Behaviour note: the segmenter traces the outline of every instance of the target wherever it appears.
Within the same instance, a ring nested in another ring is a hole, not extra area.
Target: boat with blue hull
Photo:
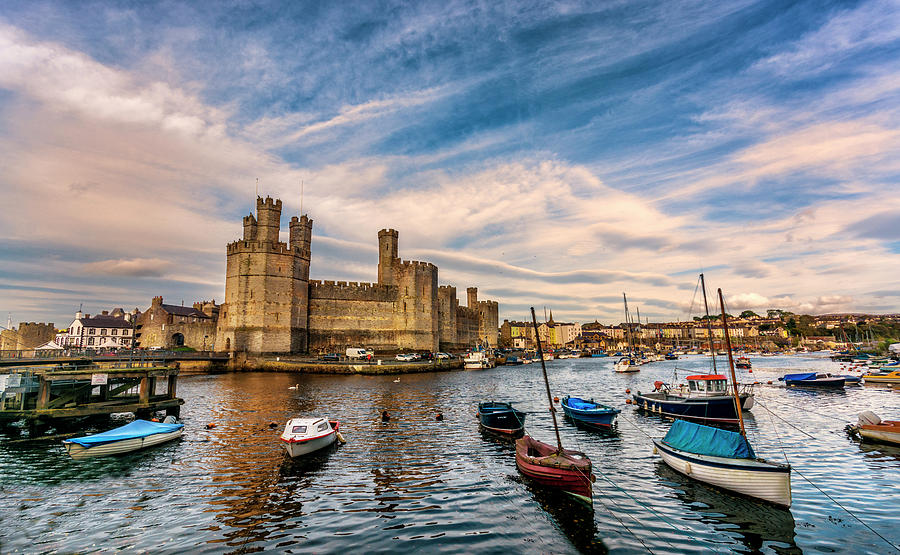
[[[510,403],[490,401],[492,402],[483,402],[478,405],[477,415],[481,428],[487,431],[505,436],[516,437],[523,435],[526,416],[526,413],[514,409]]]
[[[162,423],[139,419],[120,427],[104,432],[83,437],[64,440],[63,445],[70,456],[74,459],[79,459],[120,454],[143,449],[176,439],[182,435],[184,424],[174,422],[174,416],[170,416]]]
[[[788,374],[779,378],[780,381],[784,381],[786,386],[799,387],[832,388],[843,388],[846,380],[843,376],[833,376],[829,373],[813,372]]]
[[[632,402],[640,410],[671,417],[716,423],[737,424],[739,419],[735,409],[734,398],[729,394],[726,376],[719,374],[690,375],[686,379],[688,385],[671,388],[662,382],[655,382],[656,391],[649,393],[638,392],[632,394]],[[739,394],[742,410],[750,410],[754,404],[753,392],[746,388]]]
[[[577,397],[565,396],[561,402],[565,415],[571,419],[576,423],[589,428],[610,429],[612,426],[615,418],[621,411],[617,409],[597,403],[592,400],[585,400]]]

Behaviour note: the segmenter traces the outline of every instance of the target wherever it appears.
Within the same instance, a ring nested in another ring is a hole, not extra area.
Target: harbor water
[[[183,439],[138,453],[92,460],[72,461],[59,443],[10,443],[10,436],[0,436],[0,553],[148,551],[153,553],[358,552],[572,553],[609,550],[618,553],[674,552],[891,553],[900,539],[900,448],[852,440],[843,429],[867,409],[886,419],[900,419],[900,392],[887,386],[850,386],[838,391],[785,390],[776,377],[809,369],[841,373],[841,365],[819,356],[753,357],[753,372],[739,371],[740,382],[758,381],[755,406],[747,417],[747,433],[759,457],[792,464],[793,506],[786,510],[707,487],[669,470],[653,452],[651,438],[663,436],[672,421],[639,413],[625,402],[627,389],[649,391],[654,381],[683,381],[688,374],[708,372],[709,359],[696,356],[645,365],[636,374],[613,374],[611,358],[555,360],[547,363],[552,394],[590,398],[622,409],[613,433],[585,431],[560,418],[563,445],[586,452],[594,463],[594,513],[525,484],[516,470],[513,445],[480,434],[474,410],[481,400],[505,400],[528,413],[526,430],[541,441],[555,442],[539,364],[471,371],[381,376],[313,376],[284,373],[248,373],[181,377],[179,387],[185,431]],[[298,461],[287,459],[277,439],[286,420],[299,414],[340,420],[345,444]]]

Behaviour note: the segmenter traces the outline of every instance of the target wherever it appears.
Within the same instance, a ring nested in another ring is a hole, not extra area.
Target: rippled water
[[[508,400],[529,413],[527,428],[536,438],[554,442],[539,365],[413,375],[345,377],[255,373],[184,377],[178,382],[186,431],[182,440],[128,456],[73,462],[59,444],[11,444],[0,438],[0,552],[104,551],[205,552],[335,552],[346,550],[373,552],[566,552],[611,550],[615,552],[665,552],[728,551],[889,553],[893,549],[874,532],[900,544],[900,448],[852,441],[842,430],[861,410],[872,410],[884,418],[900,419],[900,392],[884,387],[849,387],[843,392],[808,392],[764,384],[791,369],[841,369],[829,360],[795,356],[753,359],[754,372],[740,379],[762,381],[747,427],[758,455],[792,463],[794,507],[783,510],[708,488],[668,470],[653,453],[649,437],[662,437],[670,422],[638,413],[624,403],[626,387],[647,390],[655,379],[670,380],[677,365],[680,378],[707,367],[702,357],[654,363],[631,375],[613,374],[610,359],[574,359],[547,363],[553,394],[589,397],[623,408],[616,434],[583,431],[564,421],[560,428],[564,445],[590,454],[597,474],[594,514],[524,484],[516,471],[512,445],[481,436],[473,413],[479,400]],[[285,458],[277,441],[283,422],[293,415],[322,415],[341,420],[346,444],[296,463]],[[835,503],[842,504],[876,532],[871,531]],[[393,415],[387,424],[379,420],[382,409]]]

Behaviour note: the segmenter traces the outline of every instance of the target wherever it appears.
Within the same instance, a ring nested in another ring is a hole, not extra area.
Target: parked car
[[[434,354],[434,358],[437,359],[450,359],[451,355],[447,353],[443,352],[439,352]]]
[[[400,361],[414,361],[415,359],[415,355],[413,354],[398,354],[395,356],[395,360]]]
[[[346,348],[346,357],[353,359],[358,359],[367,358],[369,354],[366,349],[360,348]]]
[[[433,360],[434,358],[434,353],[428,352],[420,354],[418,359],[425,360]]]
[[[330,353],[323,355],[320,359],[320,360],[325,361],[340,361],[340,355],[336,353]]]

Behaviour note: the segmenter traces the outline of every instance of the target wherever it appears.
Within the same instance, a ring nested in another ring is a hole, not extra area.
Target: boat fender
[[[340,432],[336,432],[336,437],[338,441],[342,444],[345,444],[346,442],[345,438],[343,436]]]
[[[626,404],[632,404],[632,400],[630,399],[626,399]]]
[[[554,402],[559,403],[560,401],[558,397],[554,397]]]
[[[688,475],[692,474],[692,468],[691,463],[685,463],[685,474],[689,474]]]
[[[653,451],[653,455],[658,454],[658,450],[656,446],[654,444]]]
[[[648,410],[648,405],[647,401],[644,401],[643,408],[644,410]]]

